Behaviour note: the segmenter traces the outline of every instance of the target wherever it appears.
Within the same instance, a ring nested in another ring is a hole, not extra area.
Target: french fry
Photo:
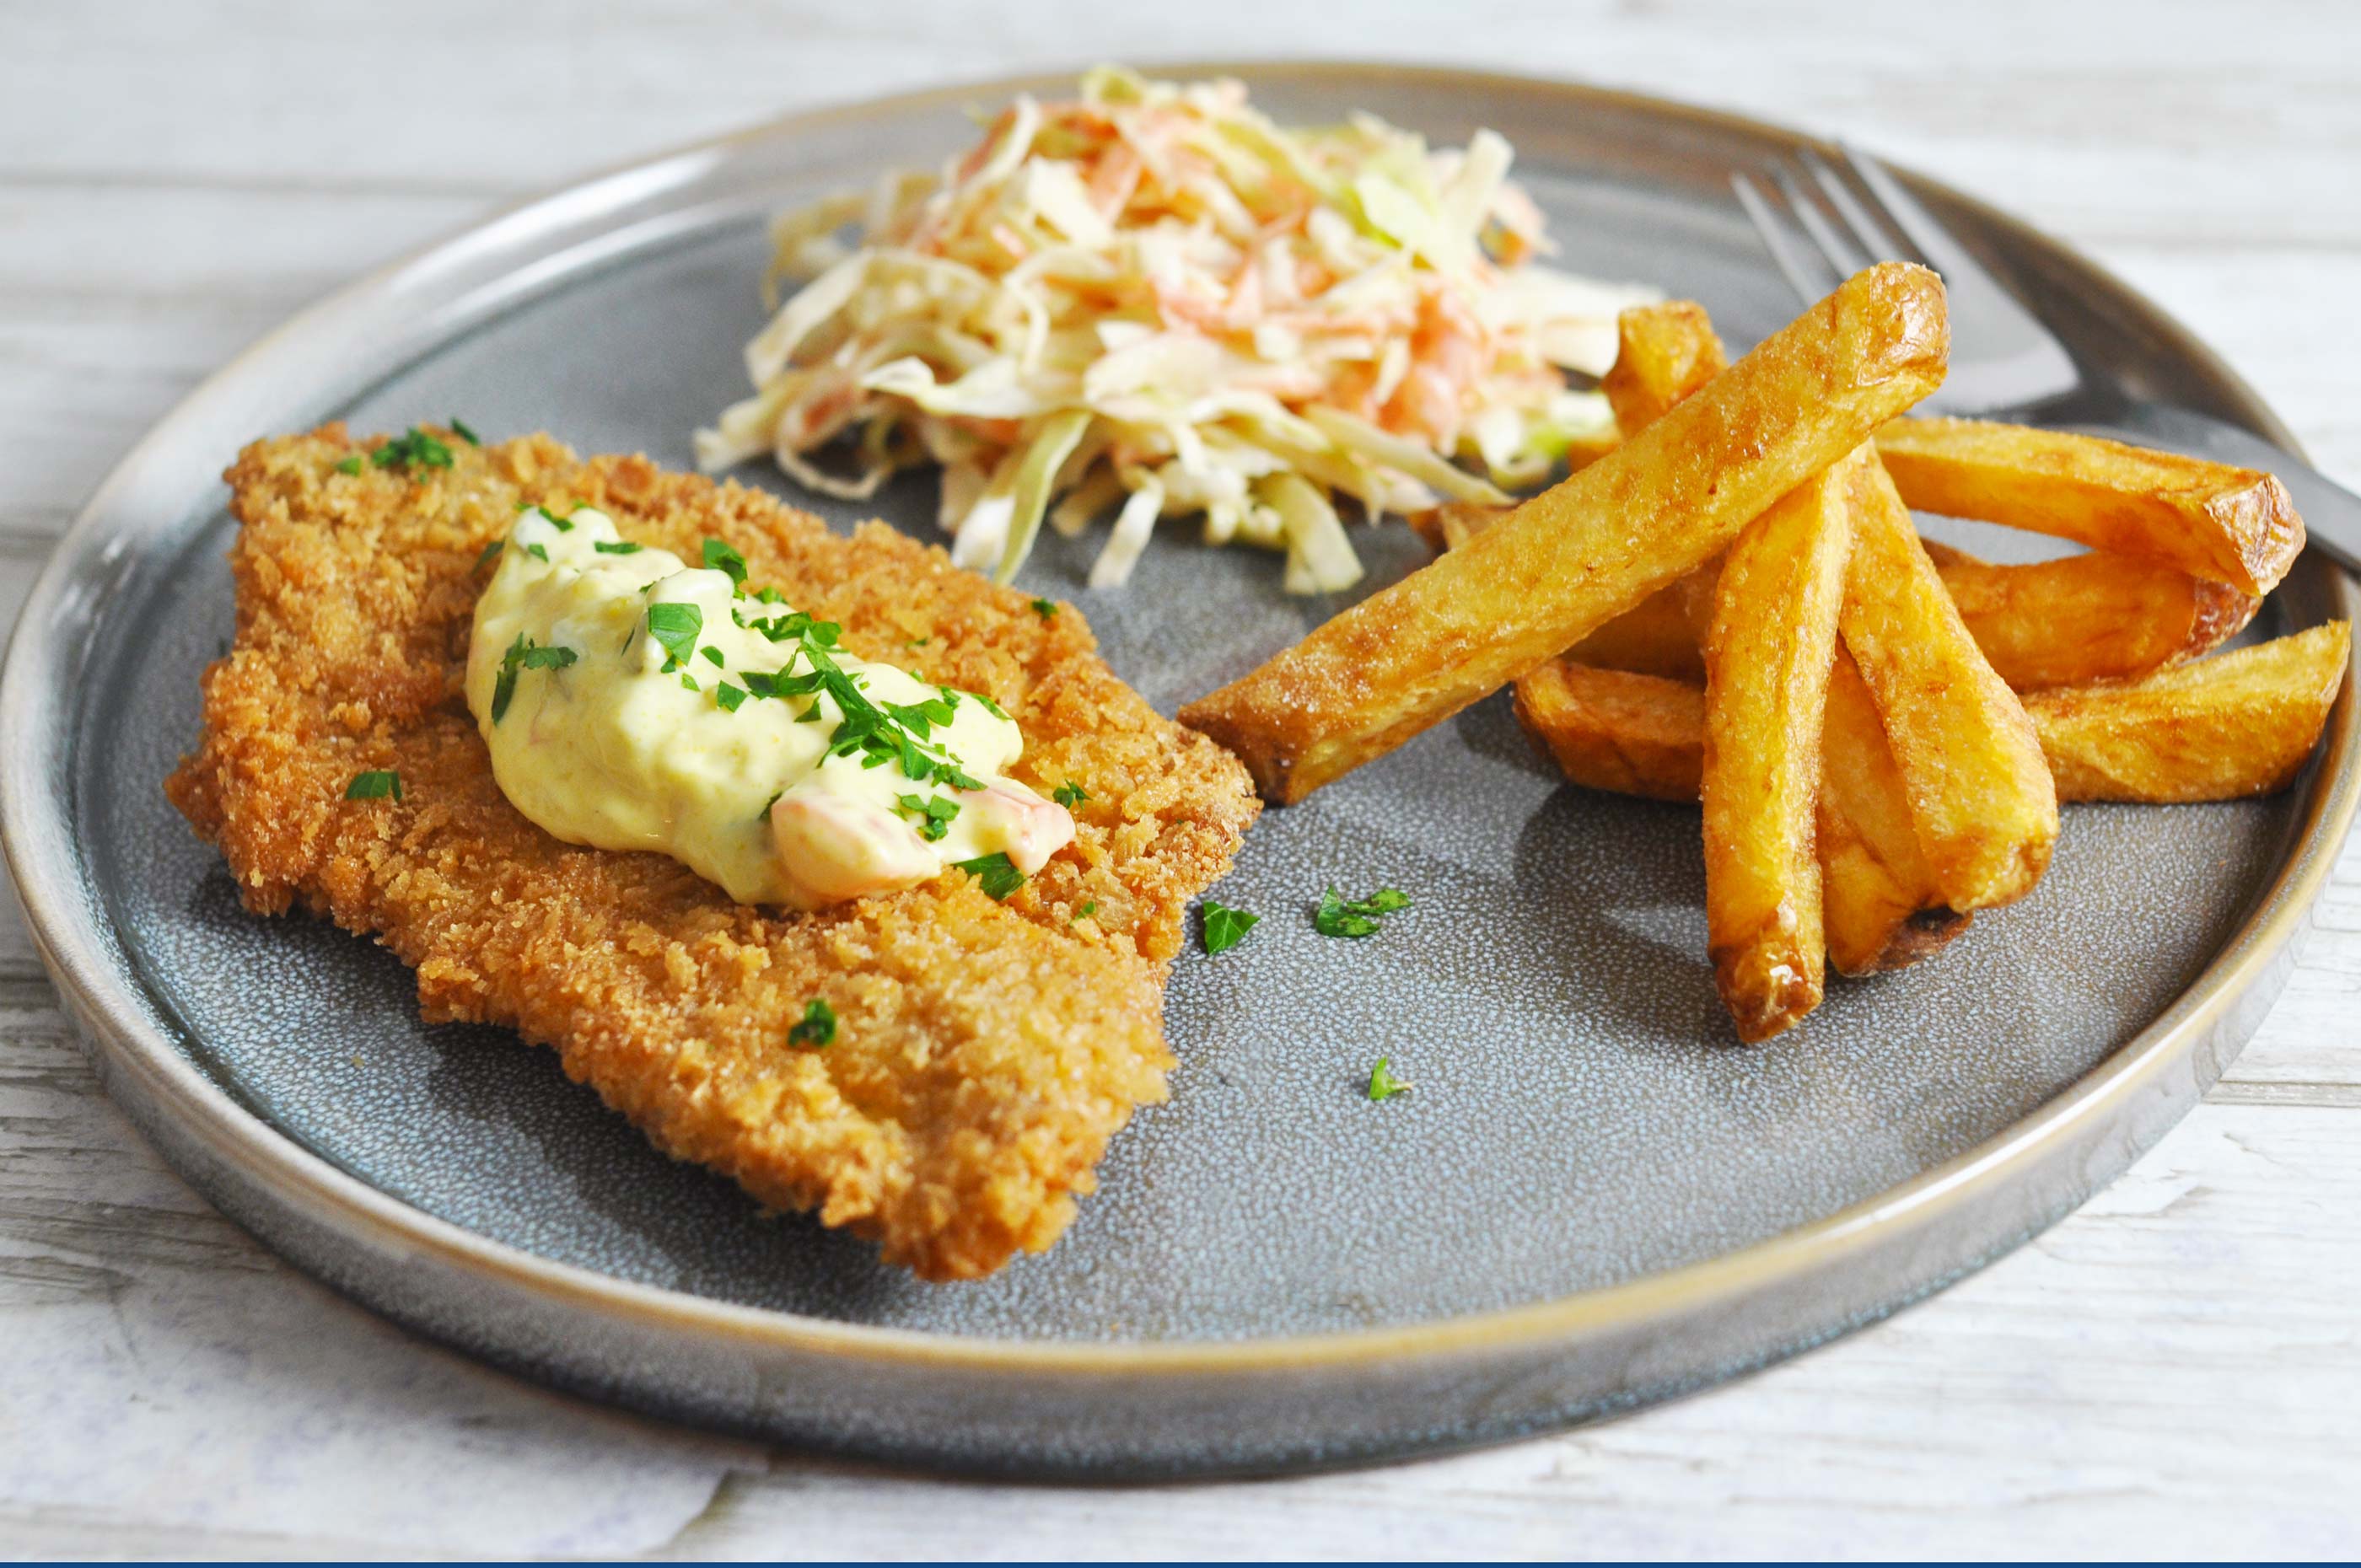
[[[1944,907],[1916,837],[1902,784],[1865,685],[1840,645],[1831,669],[1825,718],[1818,825],[1826,940],[1829,960],[1843,973],[1853,975],[1896,968],[1933,952],[1967,927],[1970,918]],[[1699,799],[1706,725],[1704,692],[1695,684],[1581,664],[1560,659],[1540,667],[1516,685],[1516,708],[1524,730],[1573,784],[1607,792],[1675,802]]]
[[[1742,1042],[1756,1043],[1787,1029],[1820,1003],[1825,980],[1821,871],[1816,849],[1823,718],[1851,540],[1849,492],[1852,469],[1872,458],[1866,446],[1801,484],[1740,532],[1719,575],[1706,646],[1706,734],[1700,783],[1709,948],[1719,990]]]
[[[1703,389],[1609,454],[1416,572],[1329,620],[1250,674],[1181,709],[1181,720],[1228,747],[1246,762],[1266,798],[1286,805],[1385,752],[1558,652],[1704,561],[1786,491],[1833,462],[1941,381],[1949,338],[1939,280],[1924,269],[1886,263],[1856,275]]]
[[[1409,514],[1407,520],[1413,530],[1430,549],[1439,554],[1455,548],[1474,534],[1509,513],[1514,509],[1471,501],[1448,501],[1435,507]]]
[[[2288,637],[2164,671],[2134,685],[2037,693],[2026,701],[2063,795],[2070,799],[2170,803],[2224,799],[2276,791],[2290,782],[2313,750],[2350,663],[2351,641],[2348,623],[2337,620]]]
[[[1516,683],[1514,703],[1522,728],[1574,784],[1608,792],[1670,801],[1696,802],[1700,793],[1705,728],[1705,694],[1699,685],[1657,676],[1582,665],[1560,658],[1541,665]]]
[[[1619,356],[1599,385],[1615,413],[1619,438],[1639,430],[1728,367],[1726,352],[1703,307],[1694,302],[1677,301],[1628,308],[1619,315]],[[1430,547],[1439,552],[1451,549],[1512,510],[1478,501],[1449,501],[1409,517],[1410,523]],[[1604,455],[1612,444],[1575,453],[1572,460],[1578,468]]]
[[[2318,743],[2351,658],[2350,628],[2342,620],[2163,671],[2143,681],[2034,694],[2025,701],[2062,800],[2176,804],[2243,798],[2271,793],[2290,784]],[[1705,738],[1704,693],[1693,685],[1557,661],[1537,673],[1530,689],[1542,699],[1518,705],[1532,734],[1575,784],[1669,801],[1697,799]],[[1876,773],[1849,763],[1839,749],[1848,735],[1867,735],[1846,718],[1857,675],[1841,652],[1832,671],[1824,730],[1823,807],[1837,804],[1856,825],[1883,819],[1876,806],[1862,806],[1850,782]],[[1903,867],[1894,881],[1908,887],[1907,855],[1897,852],[1886,862]],[[1829,931],[1832,958],[1838,945],[1832,912]]]
[[[1995,565],[1929,541],[1925,547],[1977,645],[2004,681],[2019,693],[2139,676],[2210,651],[2234,636],[2251,618],[2261,601],[2225,584],[2190,576],[2177,568],[2103,551],[2028,565]]]
[[[1618,429],[1625,438],[1650,424],[1682,400],[1699,389],[1728,367],[1727,355],[1704,307],[1693,302],[1675,301],[1628,308],[1620,314],[1618,356],[1598,385],[1614,411]]]
[[[1711,612],[1713,585],[1721,565],[1719,556],[1605,624],[1566,652],[1564,657],[1572,662],[1699,683],[1705,679],[1703,632]]]
[[[1519,677],[1514,690],[1521,724],[1576,783],[1631,794],[1682,800],[1697,795],[1702,760],[1680,743],[1705,711],[1693,685],[1667,685],[1648,676],[1700,684],[1706,675],[1701,644],[1721,563],[1710,561],[1605,625],[1563,656]],[[1830,679],[1817,820],[1827,949],[1842,973],[1899,967],[1938,949],[1968,925],[1968,918],[1939,905],[1878,718],[1849,655],[1838,654]],[[1722,363],[1721,348],[1701,307],[1677,303],[1629,310],[1620,317],[1619,359],[1606,384],[1620,430],[1637,431],[1697,388],[1698,371]],[[1436,549],[1453,548],[1506,512],[1477,503],[1455,503],[1428,513],[1421,528]]]
[[[1704,307],[1693,302],[1679,301],[1629,308],[1619,315],[1619,356],[1600,383],[1625,437],[1651,423],[1728,367],[1727,354]],[[1718,555],[1599,629],[1567,653],[1582,662],[1700,680],[1705,676],[1701,645],[1713,609],[1713,586],[1721,567]]]
[[[2303,545],[2303,525],[2283,487],[2268,474],[2076,434],[1953,419],[1899,419],[1878,433],[1877,447],[1903,499],[1913,509],[1995,522],[2078,541],[2096,549],[2154,560],[2259,598],[2279,580]]]
[[[1963,912],[2006,904],[2029,893],[2048,866],[2059,827],[2055,787],[2023,707],[1985,661],[1942,586],[1897,492],[1880,464],[1872,462],[1852,470],[1854,537],[1842,622],[1844,640],[1877,706],[1929,865],[1947,905]]]
[[[1824,719],[1818,850],[1823,874],[1824,927],[1828,958],[1840,973],[1854,975],[1896,969],[1934,953],[1966,928],[1971,917],[1947,907],[1918,842],[1905,788],[1872,700],[1849,652],[1839,647],[1830,672]]]
[[[2026,565],[1995,565],[1933,542],[1922,542],[1978,647],[2004,681],[2018,693],[2137,677],[2213,650],[2242,630],[2261,601],[2228,587],[2158,564],[2103,552]],[[1609,621],[1565,653],[1575,663],[1693,681],[1704,679],[1700,638],[1718,561],[1708,564]],[[1507,512],[1477,503],[1453,503],[1415,519],[1436,549],[1447,548]]]

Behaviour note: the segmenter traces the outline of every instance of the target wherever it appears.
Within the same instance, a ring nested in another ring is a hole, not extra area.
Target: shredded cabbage
[[[698,461],[711,470],[767,454],[797,481],[835,496],[866,497],[895,469],[931,460],[943,467],[940,517],[959,562],[1013,576],[1045,521],[1070,536],[1115,515],[1090,585],[1122,584],[1159,518],[1202,515],[1205,539],[1284,551],[1288,592],[1338,592],[1362,575],[1335,502],[1347,496],[1367,518],[1453,498],[1497,502],[1546,476],[1572,443],[1612,427],[1603,397],[1567,386],[1563,371],[1603,374],[1615,354],[1615,313],[1656,291],[1576,278],[1532,260],[1550,249],[1539,210],[1509,178],[1511,148],[1484,130],[1463,149],[1430,150],[1421,137],[1365,115],[1331,128],[1281,127],[1250,107],[1240,82],[1164,83],[1112,67],[1091,71],[1072,102],[1016,100],[939,177],[896,171],[867,195],[835,195],[776,221],[767,298],[783,280],[802,283],[745,351],[754,393],[696,434]],[[851,466],[814,455],[850,437]]]

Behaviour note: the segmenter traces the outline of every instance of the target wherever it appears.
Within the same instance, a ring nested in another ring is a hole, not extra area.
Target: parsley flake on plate
[[[595,552],[601,554],[621,555],[640,553],[643,547],[640,544],[630,541],[620,540],[616,541],[595,541],[593,546]]]
[[[456,416],[453,414],[446,422],[449,428],[469,444],[480,447],[482,444],[475,431]]]
[[[357,773],[349,784],[344,796],[347,800],[366,800],[390,798],[399,801],[403,798],[402,788],[398,773],[391,770],[371,770]]]
[[[1055,602],[1045,598],[1036,598],[1030,601],[1030,607],[1037,615],[1046,621],[1054,619],[1058,613],[1060,608]]]
[[[1092,798],[1087,791],[1070,779],[1055,788],[1052,795],[1053,802],[1061,806],[1071,808]]]
[[[1245,911],[1226,906],[1209,897],[1202,901],[1202,938],[1204,950],[1210,955],[1218,954],[1235,947],[1258,921],[1260,916]]]
[[[363,459],[357,454],[341,460],[335,466],[337,473],[348,476],[357,476],[361,473],[363,466]]]
[[[1332,884],[1324,891],[1314,915],[1314,928],[1324,937],[1356,939],[1371,936],[1380,928],[1381,917],[1410,906],[1411,900],[1397,889],[1381,888],[1363,900],[1345,901]]]
[[[1389,1058],[1380,1058],[1374,1064],[1368,1080],[1366,1097],[1371,1102],[1381,1102],[1397,1095],[1410,1091],[1414,1086],[1392,1073]]]
[[[832,1007],[825,999],[814,998],[807,1002],[802,1020],[791,1027],[788,1033],[789,1043],[816,1048],[824,1047],[832,1043],[836,1036],[838,1018]]]

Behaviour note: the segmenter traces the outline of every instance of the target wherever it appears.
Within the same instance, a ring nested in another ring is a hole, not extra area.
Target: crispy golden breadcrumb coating
[[[672,1155],[727,1172],[757,1198],[876,1238],[885,1257],[934,1279],[979,1277],[1062,1233],[1107,1141],[1137,1105],[1164,1098],[1161,980],[1181,940],[1185,903],[1225,871],[1257,808],[1244,768],[1210,740],[1162,718],[1109,671],[1071,606],[1051,618],[880,523],[844,538],[765,495],[615,456],[584,461],[545,436],[478,449],[450,435],[451,468],[336,470],[374,447],[333,426],[249,446],[232,469],[238,634],[231,653],[204,673],[204,733],[166,787],[200,834],[221,847],[249,908],[276,914],[297,903],[379,940],[416,970],[428,1019],[498,1022],[559,1050],[565,1067]],[[1086,788],[1075,841],[1003,905],[955,871],[920,888],[805,916],[742,906],[666,857],[570,847],[524,819],[499,790],[461,687],[483,549],[509,527],[519,502],[600,507],[631,536],[696,560],[702,537],[725,538],[793,605],[842,623],[845,648],[992,697],[1022,725],[1027,751],[1012,773],[1046,794],[1070,778]],[[786,1034],[812,997],[827,998],[841,1022],[827,1049],[790,1046]],[[346,801],[348,781],[368,769],[398,770],[403,800]]]

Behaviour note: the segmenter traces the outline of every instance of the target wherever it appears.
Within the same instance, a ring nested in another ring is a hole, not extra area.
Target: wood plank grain
[[[429,194],[507,192],[798,105],[1109,57],[1334,56],[1487,65],[1643,88],[1810,126],[1839,125],[2033,213],[2114,234],[2157,234],[2179,205],[2235,214],[2257,236],[2294,244],[2361,236],[2361,213],[2336,196],[2361,146],[2361,107],[2345,89],[2336,9],[2287,0],[2241,6],[2233,27],[2201,0],[2166,0],[2126,27],[2117,8],[2013,0],[1979,7],[1973,27],[1903,7],[1861,7],[1821,0],[1783,7],[1773,45],[1755,9],[1732,0],[1673,0],[1642,7],[1596,0],[1554,6],[1544,26],[1509,8],[1467,8],[1448,27],[1412,0],[1358,7],[1348,49],[1322,10],[1213,0],[1180,16],[1148,8],[1073,13],[1057,5],[1007,5],[987,25],[950,0],[871,10],[802,5],[780,13],[646,0],[600,5],[594,27],[569,12],[425,0],[404,6],[404,38],[433,42],[433,71],[386,70],[382,38],[356,13],[331,6],[262,7],[142,0],[112,6],[107,28],[81,26],[75,7],[27,7],[0,77],[0,173],[75,183],[276,182],[313,189],[358,183]],[[191,112],[195,104],[236,105],[236,113]],[[108,113],[83,112],[101,93]]]
[[[671,1431],[549,1395],[412,1343],[274,1263],[159,1169],[101,1097],[60,1020],[37,998],[0,987],[0,1315],[14,1335],[0,1383],[8,1409],[38,1410],[60,1397],[104,1420],[71,1459],[0,1469],[0,1532],[25,1551],[127,1550],[168,1535],[216,1551],[470,1551],[696,1555],[1262,1555],[1280,1544],[1315,1556],[1703,1553],[1891,1555],[1924,1550],[1930,1530],[1959,1555],[2023,1548],[2116,1554],[2326,1552],[2361,1524],[2361,1504],[2340,1484],[2339,1433],[2361,1389],[2361,1361],[2349,1354],[2351,1275],[2322,1265],[2361,1251],[2361,1147],[2347,1114],[2311,1109],[2203,1106],[2126,1179],[2030,1246],[1890,1322],[1755,1377],[1628,1420],[1476,1455],[1282,1483],[1137,1491],[999,1487],[922,1480]]]

